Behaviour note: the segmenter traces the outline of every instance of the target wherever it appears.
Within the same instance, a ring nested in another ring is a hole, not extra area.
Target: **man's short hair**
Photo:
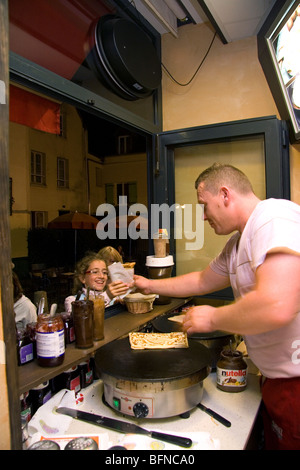
[[[232,188],[237,192],[241,194],[245,194],[254,193],[253,188],[248,178],[242,171],[237,168],[233,166],[228,164],[214,163],[214,164],[202,172],[198,177],[195,182],[195,188],[198,189],[199,184],[203,182],[205,183],[205,190],[207,190],[213,194],[216,194],[222,185],[226,185]]]

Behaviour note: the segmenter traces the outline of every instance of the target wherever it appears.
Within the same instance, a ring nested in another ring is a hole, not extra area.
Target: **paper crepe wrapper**
[[[131,284],[133,281],[133,276],[134,272],[133,270],[125,269],[122,263],[118,262],[116,262],[109,266],[108,267],[109,274],[111,282],[112,281],[116,281],[120,280],[124,282],[125,283]],[[128,291],[123,295],[119,298],[123,298],[127,295],[132,291],[132,289],[128,289]]]

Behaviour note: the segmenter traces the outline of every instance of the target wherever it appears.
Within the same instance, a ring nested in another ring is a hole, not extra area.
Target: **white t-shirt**
[[[264,261],[267,253],[274,249],[279,251],[295,253],[300,255],[300,206],[287,200],[268,199],[258,203],[255,209],[249,218],[242,234],[236,233],[229,240],[220,254],[210,264],[211,269],[221,275],[229,275],[234,295],[236,299],[244,295],[255,288],[255,271]],[[269,378],[300,377],[300,311],[295,319],[287,325],[278,329],[265,333],[253,335],[246,335],[244,339],[246,343],[249,356],[264,375]],[[238,249],[237,243],[239,239]]]
[[[17,327],[21,327],[25,328],[28,323],[35,322],[37,321],[37,312],[36,314],[37,309],[35,305],[31,302],[31,300],[24,295],[22,294],[21,298],[14,303],[15,320]]]
[[[64,302],[64,307],[66,312],[71,313],[72,311],[72,302],[75,301],[76,297],[75,295],[71,295],[66,298]],[[105,308],[111,305],[113,305],[114,301],[114,299],[111,300],[106,291],[100,293],[102,294],[104,300]],[[82,293],[79,300],[87,298],[86,297],[86,293],[87,291],[84,287],[82,290]]]

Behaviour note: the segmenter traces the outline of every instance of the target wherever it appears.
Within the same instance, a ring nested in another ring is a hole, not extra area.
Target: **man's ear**
[[[223,185],[220,189],[220,194],[225,206],[227,207],[230,201],[230,191],[228,187],[224,186]]]

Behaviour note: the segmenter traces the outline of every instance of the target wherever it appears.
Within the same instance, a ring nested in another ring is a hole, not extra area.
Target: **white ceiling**
[[[200,3],[204,3],[212,16],[223,36],[223,42],[230,42],[256,35],[273,6],[276,0],[205,0],[198,2],[198,0],[133,0],[127,0],[131,3],[134,4],[139,13],[145,17],[160,34],[171,32],[176,38],[178,34],[177,19],[170,7],[174,3],[184,7],[189,13],[189,17],[197,24],[209,21],[208,17],[201,8]]]

